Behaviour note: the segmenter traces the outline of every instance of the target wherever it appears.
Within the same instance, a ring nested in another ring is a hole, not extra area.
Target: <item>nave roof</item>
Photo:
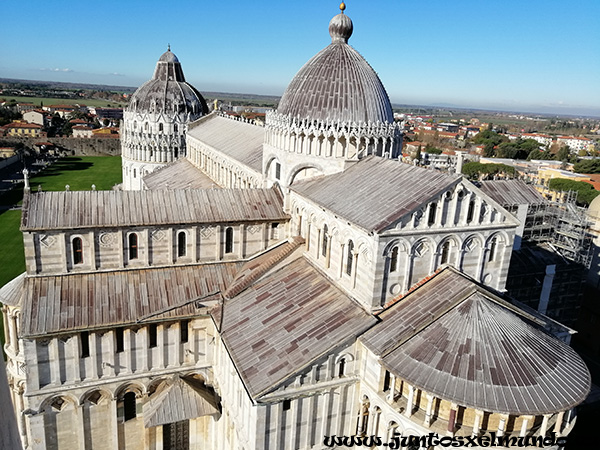
[[[85,191],[33,192],[25,196],[22,215],[21,230],[26,231],[55,229],[59,230],[101,227],[144,226],[175,224],[225,223],[287,220],[288,216],[283,211],[283,199],[280,191],[276,188],[269,189],[212,189],[121,191]]]

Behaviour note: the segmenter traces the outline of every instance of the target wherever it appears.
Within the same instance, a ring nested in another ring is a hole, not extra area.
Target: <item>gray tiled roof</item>
[[[190,136],[199,140],[205,144],[211,147],[258,172],[262,174],[262,148],[264,141],[265,128],[241,121],[219,116],[214,113],[200,120],[202,121],[188,131],[188,140]]]
[[[22,216],[22,230],[71,229],[93,227],[142,226],[170,224],[223,223],[253,221],[280,221],[289,217],[283,213],[283,201],[279,189],[234,189],[127,191],[75,191],[31,193],[25,197]]]
[[[519,180],[495,180],[491,181],[482,181],[480,188],[483,192],[505,208],[516,204],[526,204],[533,205],[548,204],[548,201],[536,190],[531,186]]]
[[[134,269],[106,272],[97,272],[56,276],[26,277],[24,287],[25,294],[21,315],[21,332],[23,336],[38,336],[50,333],[62,333],[76,330],[95,329],[131,324],[137,321],[189,317],[205,311],[206,303],[211,306],[219,297],[213,294],[223,291],[235,275],[243,263],[228,263],[145,269]]]
[[[383,85],[377,74],[363,57],[346,42],[352,32],[352,23],[346,15],[338,15],[330,22],[330,32],[332,36],[332,43],[308,61],[293,78],[282,97],[277,112],[302,119],[308,118],[312,120],[330,120],[349,123],[360,123],[393,122],[393,113],[390,101]]]
[[[380,315],[383,321],[367,332],[361,340],[382,359],[382,364],[395,374],[419,388],[460,405],[493,412],[537,415],[567,410],[583,401],[590,391],[590,375],[583,361],[571,348],[527,322],[457,272],[447,269],[426,283],[412,294]]]
[[[143,178],[143,182],[146,188],[150,190],[167,189],[203,189],[218,188],[219,186],[199,169],[186,159],[181,159],[152,172]]]
[[[168,386],[161,392],[151,396],[148,401],[143,406],[143,415],[145,428],[149,428],[196,418],[219,413],[214,391],[207,389],[199,384],[197,380],[181,378],[177,376],[172,384]]]
[[[304,258],[300,258],[272,274],[256,282],[236,297],[225,301],[221,314],[221,332],[225,344],[251,396],[257,398],[275,388],[282,382],[341,344],[353,339],[377,321],[339,290]]]
[[[140,113],[149,112],[190,113],[194,118],[208,113],[208,107],[205,100],[195,87],[186,82],[180,62],[172,52],[168,51],[162,55],[157,63],[153,77],[137,89],[130,99],[128,110]]]
[[[0,288],[0,303],[11,306],[17,306],[21,302],[23,290],[24,280],[27,273],[23,273]]]
[[[440,172],[422,168],[375,156],[370,156],[358,162],[343,172],[294,183],[290,188],[347,220],[369,231],[380,231],[415,209],[458,181],[460,177],[447,175]]]

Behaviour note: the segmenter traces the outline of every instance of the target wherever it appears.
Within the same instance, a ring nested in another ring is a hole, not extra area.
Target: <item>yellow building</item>
[[[576,181],[590,182],[592,181],[589,175],[580,174],[556,168],[546,167],[539,167],[537,174],[538,182],[535,188],[547,198],[553,201],[558,200],[563,194],[559,192],[553,191],[548,188],[551,179],[556,178],[561,178]]]
[[[9,124],[4,127],[5,135],[12,136],[37,137],[42,136],[42,126],[37,124],[29,123],[22,121],[16,121]]]

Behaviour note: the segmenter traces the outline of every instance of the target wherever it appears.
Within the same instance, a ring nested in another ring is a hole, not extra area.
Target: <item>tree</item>
[[[574,171],[578,173],[587,174],[596,174],[600,173],[600,159],[594,159],[590,160],[584,160],[577,162],[574,166]]]
[[[496,175],[501,174],[514,176],[515,172],[515,168],[504,164],[485,164],[477,162],[468,162],[463,165],[462,172],[465,175],[470,179],[475,180],[479,180],[492,179]]]
[[[569,161],[570,155],[570,150],[568,146],[564,146],[559,149],[559,150],[556,155],[556,159],[560,161]]]
[[[581,205],[588,206],[594,198],[600,194],[600,191],[596,191],[591,184],[584,182],[561,178],[554,178],[549,180],[549,189],[559,192],[573,191],[577,192],[577,203]]]

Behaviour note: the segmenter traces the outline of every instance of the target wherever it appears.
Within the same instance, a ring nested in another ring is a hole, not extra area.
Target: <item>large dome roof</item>
[[[158,113],[162,112],[173,113],[189,113],[199,115],[208,113],[208,107],[205,100],[198,90],[186,82],[179,60],[169,49],[158,59],[153,78],[137,89],[130,99],[128,110],[140,113],[149,112]]]
[[[352,20],[342,12],[331,20],[329,27],[332,43],[307,62],[294,77],[281,99],[278,109],[278,113],[313,120],[331,120],[350,123],[355,122],[393,122],[393,112],[389,98],[377,74],[362,56],[353,48],[346,43],[353,32]]]

